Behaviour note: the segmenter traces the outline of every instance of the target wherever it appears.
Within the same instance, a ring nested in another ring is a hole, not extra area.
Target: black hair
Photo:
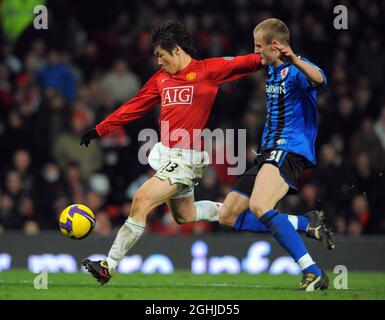
[[[171,54],[173,49],[178,45],[180,47],[188,54],[192,56],[196,51],[194,47],[191,35],[183,24],[179,21],[168,21],[156,27],[152,30],[151,37],[151,47],[153,51],[158,47],[165,50]]]

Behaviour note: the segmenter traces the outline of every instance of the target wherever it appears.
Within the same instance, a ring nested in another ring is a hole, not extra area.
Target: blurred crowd
[[[47,1],[49,12],[49,30],[27,29],[15,44],[7,41],[5,33],[1,34],[0,63],[0,233],[9,230],[23,230],[28,234],[38,234],[41,230],[58,229],[57,216],[68,204],[81,203],[90,207],[97,215],[96,233],[107,235],[119,228],[130,212],[131,202],[138,187],[155,172],[138,162],[138,132],[144,128],[157,128],[157,110],[115,132],[91,143],[88,149],[79,145],[81,135],[134,95],[158,67],[149,46],[150,29],[167,19],[178,19],[184,22],[193,35],[198,51],[196,58],[247,54],[253,50],[252,30],[259,21],[273,16],[283,19],[290,27],[293,50],[322,67],[329,81],[328,88],[319,94],[319,131],[317,143],[318,167],[306,170],[300,178],[300,194],[286,198],[279,206],[283,212],[302,214],[314,208],[323,209],[337,233],[353,235],[385,233],[385,93],[383,89],[385,78],[384,30],[385,2],[365,1],[341,1],[349,10],[348,30],[333,29],[334,2],[326,0],[271,0],[251,1],[243,0],[221,1],[187,0],[119,1],[95,2],[91,10],[88,1]],[[252,166],[253,150],[257,150],[266,114],[264,73],[260,72],[247,78],[222,86],[208,124],[208,128],[247,128],[247,164]],[[196,189],[196,199],[222,201],[238,177],[227,175],[228,164],[210,166]],[[216,232],[233,232],[221,228],[218,224],[200,223],[180,226],[176,224],[166,206],[161,206],[150,215],[148,230],[162,234]]]

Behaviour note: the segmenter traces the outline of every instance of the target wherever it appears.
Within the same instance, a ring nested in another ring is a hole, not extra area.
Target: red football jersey
[[[159,120],[161,140],[162,144],[171,148],[176,147],[192,149],[197,136],[197,132],[204,129],[212,109],[219,85],[251,74],[263,67],[258,54],[251,54],[243,56],[216,58],[201,60],[192,59],[188,66],[178,73],[171,75],[161,70],[154,74],[137,94],[136,96],[124,104],[95,127],[100,136],[104,135],[133,120],[137,119],[157,105],[161,107]]]

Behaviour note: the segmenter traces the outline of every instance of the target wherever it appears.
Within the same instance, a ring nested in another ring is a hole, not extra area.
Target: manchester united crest
[[[195,80],[197,76],[198,75],[194,72],[191,72],[186,75],[186,79],[192,81],[190,80]]]

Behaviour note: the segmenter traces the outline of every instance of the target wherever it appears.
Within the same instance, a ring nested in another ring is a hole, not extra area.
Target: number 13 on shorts
[[[178,167],[178,164],[174,162],[170,161],[168,161],[168,163],[162,167],[159,171],[163,171],[172,172]]]

